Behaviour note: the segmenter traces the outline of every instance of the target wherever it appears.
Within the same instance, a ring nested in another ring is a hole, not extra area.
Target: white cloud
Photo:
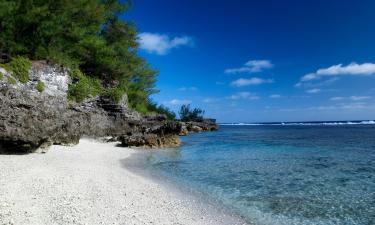
[[[371,109],[375,109],[375,105],[362,102],[351,102],[347,103],[343,103],[331,105],[314,106],[306,108],[282,108],[277,110],[280,111],[286,112],[305,111],[313,111],[317,110],[322,111],[327,111],[340,110],[340,112],[343,110],[356,110]]]
[[[240,78],[236,80],[231,83],[232,86],[239,87],[253,85],[259,85],[265,83],[272,83],[275,81],[272,79],[263,79],[255,77],[247,79],[245,78]]]
[[[141,33],[137,36],[139,37],[140,48],[150,53],[155,53],[159,55],[164,55],[168,53],[171,49],[180,47],[181,46],[192,45],[193,43],[192,38],[187,36],[175,37],[172,38],[167,35],[163,34],[152,33],[144,32],[145,33]]]
[[[299,82],[294,85],[296,87],[301,87],[303,85],[302,82]]]
[[[237,93],[232,95],[225,98],[232,100],[246,99],[255,100],[259,99],[259,97],[249,92],[239,92]]]
[[[326,80],[324,80],[320,82],[299,82],[294,85],[294,86],[300,88],[298,87],[312,88],[317,87],[328,86],[337,81],[341,79],[337,77],[333,77]]]
[[[316,72],[307,74],[302,77],[301,80],[303,82],[319,79],[322,77],[329,76],[342,76],[346,75],[361,76],[375,75],[375,64],[373,63],[368,63],[358,64],[353,62],[345,66],[345,65],[341,64],[330,66],[332,67],[318,69]]]
[[[359,101],[369,99],[371,99],[371,96],[351,96],[350,99],[354,101]]]
[[[198,89],[197,88],[192,86],[193,87],[182,87],[177,90],[181,91],[197,91]]]
[[[273,94],[268,97],[270,98],[281,98],[281,95],[277,94]]]
[[[340,101],[346,99],[343,97],[333,97],[329,99],[332,101]]]
[[[185,100],[177,99],[173,99],[167,102],[164,103],[166,104],[175,106],[178,105],[189,104],[193,101],[189,100],[183,99]]]
[[[273,64],[268,60],[250,60],[241,67],[237,68],[234,68],[226,69],[224,72],[228,74],[248,73],[252,73],[259,72],[263,71],[265,69],[269,69],[273,67]]]
[[[305,91],[310,94],[315,94],[321,92],[321,89],[314,88],[316,89],[312,89]]]
[[[219,99],[218,98],[214,98],[208,97],[209,98],[204,98],[202,101],[202,102],[207,103],[213,103],[219,101]]]
[[[333,97],[329,99],[332,101],[339,101],[347,99],[349,100],[356,101],[360,101],[369,99],[373,98],[370,96],[352,96],[348,97]]]

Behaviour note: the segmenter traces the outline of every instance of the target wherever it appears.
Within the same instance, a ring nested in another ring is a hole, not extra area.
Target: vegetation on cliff
[[[57,0],[0,0],[0,63],[7,63],[16,78],[23,82],[29,81],[25,71],[29,66],[27,58],[31,60],[48,60],[70,68],[73,82],[69,89],[69,99],[79,102],[90,96],[107,95],[117,101],[126,93],[129,98],[129,106],[145,114],[152,112],[170,112],[164,106],[156,106],[150,99],[150,95],[157,92],[155,85],[157,71],[153,70],[144,59],[138,55],[137,30],[133,23],[121,19],[129,7],[129,1],[111,0],[77,0],[73,1]]]
[[[16,78],[22,83],[27,83],[29,80],[29,72],[31,68],[32,64],[30,60],[27,58],[21,56],[17,56],[13,58],[12,59],[9,64],[9,68],[15,78]]]
[[[45,90],[45,86],[44,82],[40,81],[39,80],[36,86],[36,88],[39,92],[43,92]]]
[[[8,77],[7,80],[8,83],[12,85],[18,84],[17,83],[17,81],[12,77]]]

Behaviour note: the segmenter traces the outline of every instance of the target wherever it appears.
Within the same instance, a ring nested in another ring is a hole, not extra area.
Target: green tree
[[[187,122],[190,121],[194,121],[199,122],[203,120],[204,113],[205,113],[203,109],[197,108],[191,109],[190,106],[190,104],[186,105],[182,105],[179,111],[179,114],[181,121]]]
[[[115,100],[119,100],[123,94],[128,94],[131,107],[135,109],[144,109],[149,110],[150,100],[150,95],[156,93],[155,84],[157,71],[153,70],[145,60],[138,55],[137,30],[133,23],[119,18],[124,15],[129,7],[129,1],[123,0],[0,0],[0,63],[6,63],[16,56],[23,56],[33,60],[39,60],[46,59],[69,68],[73,71],[77,69],[83,73],[82,82],[71,85],[69,95],[74,100],[79,101],[94,94],[105,94],[110,96]],[[90,90],[86,85],[91,82],[95,84],[95,91]],[[97,86],[98,82],[104,89],[99,92]]]

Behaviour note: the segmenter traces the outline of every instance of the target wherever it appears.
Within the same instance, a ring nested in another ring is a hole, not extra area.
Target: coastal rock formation
[[[0,90],[0,151],[21,152],[31,152],[41,147],[48,146],[52,144],[76,144],[82,135],[105,135],[111,124],[104,110],[97,108],[85,108],[85,104],[72,107],[68,106],[66,99],[62,96],[55,96],[46,94],[27,91],[6,85],[1,85]]]
[[[132,133],[128,133],[120,136],[118,140],[121,141],[123,146],[145,146],[153,148],[170,147],[175,147],[179,146],[181,142],[179,138],[176,134],[180,133],[181,127],[180,123],[172,121],[165,122],[158,120],[154,120],[149,118],[142,123],[144,124],[138,124]]]
[[[204,119],[201,121],[182,122],[180,122],[182,127],[180,133],[181,136],[186,135],[189,133],[197,133],[205,131],[217,131],[219,128],[218,124],[217,124],[215,119]]]
[[[205,120],[201,122],[186,122],[168,121],[165,115],[159,115],[144,117],[129,108],[127,96],[123,97],[119,103],[113,102],[110,98],[102,96],[89,99],[81,103],[72,103],[67,100],[67,92],[70,79],[67,70],[43,61],[33,62],[30,74],[30,81],[24,84],[19,82],[11,84],[5,79],[0,80],[0,152],[21,153],[32,152],[38,150],[42,151],[52,144],[68,145],[77,144],[82,136],[99,137],[112,137],[111,140],[116,140],[121,142],[123,146],[144,146],[153,148],[168,147],[174,147],[180,145],[179,135],[186,135],[191,132],[211,131],[219,129],[214,120]],[[36,84],[40,81],[44,81],[45,89],[41,92],[36,89]],[[11,73],[0,67],[0,72],[7,78],[12,77]]]

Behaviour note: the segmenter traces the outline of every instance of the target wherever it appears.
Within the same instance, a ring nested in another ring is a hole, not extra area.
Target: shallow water
[[[216,200],[253,223],[269,225],[274,224],[353,224],[370,225],[375,224],[375,125],[307,126],[265,126],[222,126],[220,131],[190,135],[183,138],[185,144],[180,148],[148,153],[146,165],[148,169],[160,174],[181,185],[192,188]]]

